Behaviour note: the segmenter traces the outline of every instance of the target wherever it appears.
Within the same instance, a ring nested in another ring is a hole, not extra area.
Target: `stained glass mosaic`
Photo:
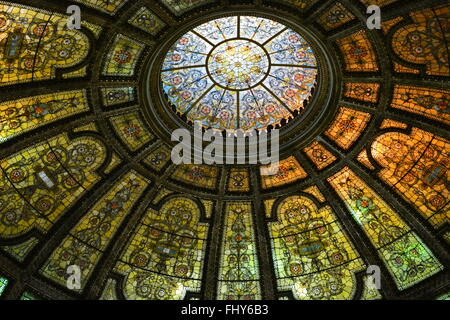
[[[125,277],[124,281],[123,294],[127,299],[140,300],[146,299],[155,300],[180,300],[184,298],[187,292],[199,292],[201,287],[202,274],[208,230],[208,225],[200,222],[200,209],[196,202],[190,199],[182,197],[178,197],[168,200],[159,211],[150,209],[140,223],[126,249],[120,258],[114,270]]]
[[[2,246],[1,249],[2,250],[10,255],[18,261],[23,262],[31,251],[39,242],[40,241],[36,238],[32,237],[31,238],[27,240],[20,244],[8,246]]]
[[[176,180],[181,181],[190,185],[194,185],[201,188],[212,189],[216,189],[216,185],[218,178],[219,172],[219,168],[213,166],[199,165],[179,165],[171,177]]]
[[[118,229],[131,210],[134,204],[139,198],[149,183],[149,181],[136,173],[132,171],[122,177],[111,188],[85,215],[70,232],[57,249],[53,253],[41,270],[42,274],[63,286],[66,286],[67,282],[68,267],[74,265],[79,266],[81,273],[81,290],[73,289],[80,292],[84,287],[99,260],[113,238]]]
[[[414,128],[410,136],[396,132],[384,134],[377,138],[373,144],[371,150],[372,156],[384,169],[379,173],[380,177],[396,190],[403,198],[409,202],[433,225],[437,228],[450,221],[450,192],[448,185],[450,174],[450,141],[421,130]]]
[[[171,160],[171,149],[165,145],[161,145],[149,154],[144,161],[144,163],[148,165],[153,169],[157,171],[161,171]]]
[[[449,6],[443,6],[415,12],[410,15],[414,23],[405,26],[399,29],[393,36],[392,45],[394,50],[400,58],[411,63],[426,65],[427,75],[450,76],[448,47],[447,42],[450,36],[450,32],[448,28],[442,27],[447,25],[450,10]]]
[[[351,12],[349,12],[341,3],[337,2],[333,6],[326,11],[318,20],[318,23],[328,31],[336,28],[356,18]]]
[[[89,51],[89,41],[87,36],[80,31],[67,29],[67,16],[55,13],[50,13],[29,7],[10,5],[4,2],[0,2],[0,40],[4,49],[0,54],[0,86],[26,82],[30,82],[50,79],[55,77],[56,68],[67,68],[78,64],[83,61]]]
[[[139,114],[136,112],[116,116],[109,119],[114,128],[117,134],[122,140],[130,149],[130,150],[135,151],[142,147],[147,143],[154,137],[141,119]]]
[[[332,140],[342,148],[346,150],[350,148],[358,139],[366,127],[371,118],[370,114],[366,113],[343,107],[342,107],[338,115],[331,126],[326,132],[326,136]]]
[[[80,113],[89,109],[85,91],[79,91],[65,92],[31,97],[18,100],[0,103],[0,143],[8,140],[13,137],[58,120]]]
[[[267,189],[281,186],[292,183],[300,179],[304,179],[308,176],[306,172],[294,156],[292,156],[279,162],[279,169],[277,173],[273,175],[261,175],[261,183],[263,189]],[[262,173],[264,171],[264,167],[260,169]]]
[[[7,278],[0,276],[0,295],[1,297],[6,288],[9,282],[9,280]]]
[[[227,202],[225,206],[225,222],[222,240],[222,244],[219,274],[218,281],[218,289],[217,298],[220,300],[257,300],[261,299],[261,292],[259,280],[259,265],[256,248],[255,232],[253,222],[251,202]]]
[[[294,196],[284,200],[277,208],[277,222],[269,225],[274,263],[279,291],[292,290],[295,299],[316,300],[335,300],[351,299],[356,289],[356,280],[354,276],[355,272],[362,270],[364,264],[337,220],[330,207],[317,208],[313,201],[305,197]]]
[[[103,105],[109,107],[107,106],[112,106],[133,101],[135,96],[135,88],[131,87],[125,87],[123,88],[102,88],[101,91]]]
[[[365,149],[358,155],[357,160],[366,167],[371,170],[375,170],[376,169],[374,165],[371,162],[368,156],[368,154],[367,149]]]
[[[134,26],[154,36],[160,32],[164,28],[165,24],[161,19],[147,8],[145,7],[140,8],[135,14],[128,22]]]
[[[250,191],[250,175],[248,169],[244,169],[232,168],[229,174],[228,181],[228,191],[237,192],[246,192]]]
[[[408,125],[402,122],[397,121],[390,119],[384,119],[381,125],[380,124],[380,129],[397,128],[401,129],[405,129],[409,126]]]
[[[145,45],[138,43],[138,42],[120,34],[116,36],[116,38],[111,49],[108,54],[104,63],[102,74],[106,76],[127,76],[129,77],[135,75],[135,68],[138,61]]]
[[[405,20],[404,19],[403,17],[397,17],[395,18],[390,20],[384,21],[381,24],[382,29],[385,34],[388,34],[389,31],[401,21]]]
[[[429,249],[389,205],[349,168],[345,168],[328,180],[345,203],[350,213],[372,242],[396,283],[399,290],[403,290],[435,274],[443,269],[442,264],[437,260]]]
[[[101,180],[96,171],[105,161],[106,150],[103,144],[92,137],[81,137],[71,140],[63,134],[23,150],[7,158],[0,160],[0,187],[0,236],[4,238],[13,238],[24,234],[35,228],[44,233],[48,231],[57,220],[84,194],[91,189],[94,184]]]
[[[345,38],[338,40],[337,43],[342,53],[345,63],[345,67],[346,71],[351,72],[375,72],[379,70],[376,53],[375,52],[370,41],[369,40],[365,31],[359,31]]]
[[[326,202],[326,199],[318,187],[314,185],[302,191],[309,194],[315,197],[319,202],[324,203]]]
[[[396,85],[394,91],[393,101],[391,106],[394,108],[407,111],[427,117],[450,125],[450,91],[446,90],[442,90]]]
[[[74,0],[77,2],[96,9],[107,13],[112,15],[116,13],[128,0]]]
[[[287,3],[296,7],[296,8],[304,10],[309,8],[312,5],[318,2],[318,0],[278,0],[278,1]]]
[[[161,0],[172,12],[178,15],[179,15],[192,9],[199,6],[213,2],[213,0]]]
[[[394,63],[394,68],[395,72],[400,73],[418,74],[420,74],[420,70],[412,68],[405,66],[402,64],[395,62]]]
[[[345,97],[354,99],[366,102],[376,103],[378,100],[380,88],[380,83],[351,83],[347,82],[349,83],[345,83],[345,94],[344,92]]]
[[[323,145],[316,141],[316,142],[312,143],[308,148],[304,149],[304,151],[318,169],[321,170],[329,166],[338,159],[329,151]]]
[[[277,125],[284,119],[291,117],[294,111],[302,112],[304,107],[303,102],[311,96],[311,91],[315,84],[317,73],[317,63],[313,50],[305,39],[298,33],[275,21],[251,16],[234,16],[211,21],[196,28],[181,37],[172,47],[167,55],[162,68],[161,81],[169,102],[176,107],[177,114],[184,115],[191,121],[200,121],[205,128],[236,130],[266,129],[268,125]]]

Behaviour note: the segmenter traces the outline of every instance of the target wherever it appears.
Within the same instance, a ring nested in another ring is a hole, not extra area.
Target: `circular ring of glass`
[[[281,23],[265,18],[250,16],[231,16],[210,21],[201,25],[186,33],[171,47],[164,60],[161,72],[162,87],[171,104],[175,106],[177,113],[185,116],[188,121],[200,123],[206,128],[234,131],[240,129],[245,131],[266,129],[270,125],[274,126],[304,111],[304,101],[309,99],[318,74],[318,67],[315,55],[310,45],[300,34]]]

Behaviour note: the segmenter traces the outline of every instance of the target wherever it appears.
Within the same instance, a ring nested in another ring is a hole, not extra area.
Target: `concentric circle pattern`
[[[204,127],[232,131],[238,129],[247,131],[255,129],[265,130],[269,125],[277,126],[283,119],[287,120],[303,111],[304,103],[310,96],[318,74],[317,61],[313,51],[308,43],[300,34],[280,23],[268,19],[252,16],[234,16],[211,21],[196,28],[181,37],[169,51],[163,65],[161,78],[163,89],[179,114],[191,121],[200,121]]]
[[[248,40],[231,40],[223,43],[216,47],[212,52],[207,64],[207,68],[210,75],[214,82],[228,90],[246,90],[254,87],[262,81],[267,75],[269,71],[269,59],[265,51],[259,45]]]

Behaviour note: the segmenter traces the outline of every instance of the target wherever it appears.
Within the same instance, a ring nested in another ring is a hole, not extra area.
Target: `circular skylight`
[[[200,121],[205,128],[233,131],[239,129],[246,131],[254,129],[265,129],[270,125],[275,126],[282,121],[302,112],[304,107],[304,101],[309,98],[317,76],[317,62],[313,51],[305,39],[297,32],[278,22],[263,18],[250,16],[233,16],[210,21],[184,34],[170,49],[163,64],[161,76],[163,88],[171,104],[175,106],[178,114],[185,116],[188,121]]]

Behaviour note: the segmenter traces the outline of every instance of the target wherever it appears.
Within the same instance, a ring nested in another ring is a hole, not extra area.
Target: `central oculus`
[[[227,89],[234,90],[247,90],[256,86],[267,76],[270,66],[268,54],[259,44],[248,40],[230,40],[218,45],[212,52],[208,60],[207,67],[212,79],[219,85]]]
[[[318,75],[317,60],[311,47],[301,34],[281,23],[265,18],[253,16],[232,16],[209,21],[185,33],[169,48],[161,68],[161,87],[169,105],[169,109],[173,110],[187,122],[197,122],[207,129],[211,128],[219,130],[236,131],[267,130],[269,125],[274,127],[302,113],[305,107],[304,101],[310,98]]]

